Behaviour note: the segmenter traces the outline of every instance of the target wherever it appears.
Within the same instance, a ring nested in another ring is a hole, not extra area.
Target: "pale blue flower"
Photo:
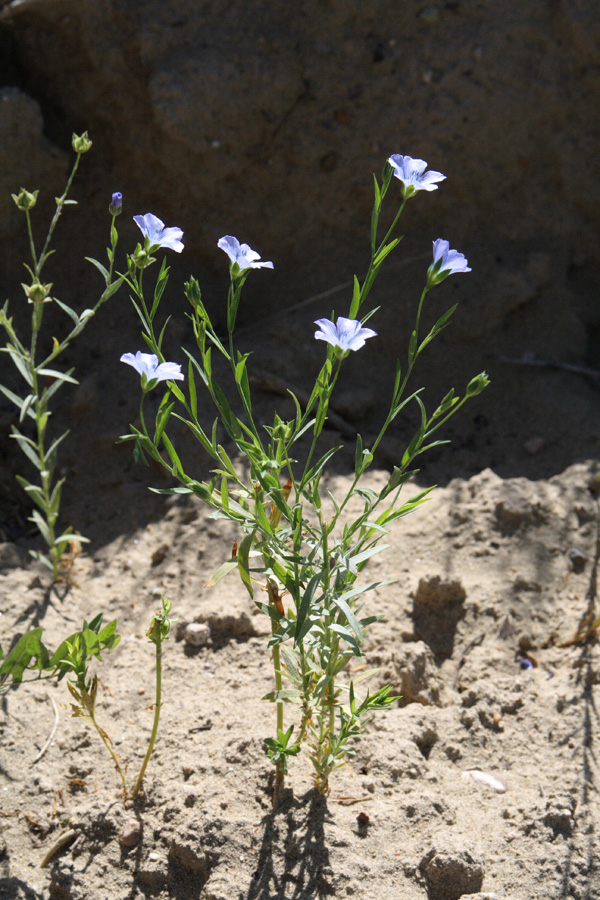
[[[427,163],[423,160],[397,154],[388,158],[388,162],[392,167],[394,176],[402,182],[402,193],[405,200],[421,190],[432,191],[438,188],[437,182],[445,180],[446,176],[439,172],[433,171],[426,172]]]
[[[174,227],[165,227],[164,223],[157,217],[150,213],[143,215],[138,215],[133,217],[145,238],[148,238],[151,250],[161,247],[171,249],[179,253],[183,250],[184,246],[181,240],[183,236],[183,232],[180,228]]]
[[[240,244],[238,239],[229,235],[227,235],[218,240],[218,247],[224,251],[230,257],[232,275],[236,276],[243,271],[250,268],[274,268],[273,263],[269,261],[261,261],[260,255],[250,248],[248,244]]]
[[[184,380],[184,376],[181,372],[181,367],[179,364],[168,362],[159,363],[158,357],[154,354],[144,353],[138,350],[135,355],[132,353],[125,353],[120,357],[120,361],[133,367],[142,377],[142,385],[145,389],[146,384],[154,382],[152,386],[159,381],[180,380]]]
[[[437,239],[433,244],[433,262],[428,271],[427,275],[429,286],[438,284],[451,274],[472,271],[468,266],[468,262],[463,254],[455,250],[451,250],[448,241],[441,239]]]
[[[364,346],[366,339],[376,336],[376,332],[369,328],[364,328],[359,320],[354,320],[339,316],[336,324],[325,317],[314,322],[320,327],[315,334],[315,339],[324,340],[345,353],[351,350],[356,351]]]

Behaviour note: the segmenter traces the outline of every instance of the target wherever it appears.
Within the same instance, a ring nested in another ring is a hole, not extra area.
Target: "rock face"
[[[598,165],[589,124],[590,110],[597,107],[600,79],[595,68],[597,17],[592,0],[571,0],[549,4],[531,2],[499,8],[494,2],[422,4],[307,2],[301,9],[284,1],[218,4],[188,0],[86,0],[52,0],[42,3],[6,5],[0,24],[12,39],[15,71],[41,106],[61,145],[71,129],[88,128],[139,206],[159,204],[162,216],[178,216],[200,243],[212,247],[216,236],[235,228],[267,254],[275,247],[291,262],[304,265],[307,250],[321,247],[322,259],[342,257],[363,239],[371,201],[370,177],[393,151],[423,157],[451,179],[433,203],[421,203],[410,224],[432,240],[431,225],[450,227],[456,244],[494,255],[523,240],[533,249],[560,245],[562,261],[571,254],[581,260],[596,251],[589,227],[598,217]],[[553,277],[554,259],[530,258],[533,283]],[[520,304],[527,284],[505,283],[508,304]]]
[[[392,152],[421,157],[448,176],[437,191],[412,199],[402,218],[405,239],[377,287],[377,357],[393,366],[410,330],[434,239],[441,236],[467,255],[473,273],[448,280],[427,315],[438,316],[455,300],[461,303],[454,325],[421,364],[424,380],[445,392],[442,374],[459,388],[484,367],[503,385],[478,423],[474,446],[463,448],[462,471],[504,464],[507,455],[481,457],[495,436],[511,435],[530,478],[559,471],[576,458],[595,456],[594,436],[583,433],[579,423],[592,421],[596,400],[578,375],[544,381],[547,372],[497,363],[499,357],[539,357],[597,366],[599,166],[593,117],[600,106],[597,3],[587,0],[498,4],[491,0],[427,3],[270,2],[218,3],[195,0],[0,0],[0,131],[3,161],[0,177],[0,230],[22,243],[0,242],[0,294],[13,298],[20,289],[24,223],[7,197],[21,186],[41,190],[49,211],[62,186],[72,131],[88,129],[95,145],[77,177],[73,194],[81,205],[63,216],[49,276],[58,292],[60,251],[98,257],[104,255],[106,210],[112,191],[123,192],[122,247],[131,250],[139,238],[130,216],[150,211],[185,231],[186,250],[181,259],[171,259],[175,295],[191,272],[200,276],[210,307],[217,310],[226,262],[215,244],[223,234],[234,234],[275,264],[275,270],[250,280],[239,324],[280,314],[322,292],[321,298],[281,325],[282,350],[277,368],[293,370],[312,353],[312,319],[348,310],[349,292],[330,291],[367,271],[373,171],[379,175]],[[113,304],[112,323],[94,323],[99,347],[108,348],[125,319],[124,305]],[[361,385],[376,393],[367,350],[355,370],[351,388],[369,413]],[[94,287],[83,265],[60,288],[80,299]],[[399,184],[393,183],[387,222],[399,200]],[[534,436],[542,440],[533,456],[522,447]]]

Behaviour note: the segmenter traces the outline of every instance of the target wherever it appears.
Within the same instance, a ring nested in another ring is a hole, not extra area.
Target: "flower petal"
[[[155,378],[159,381],[174,380],[184,380],[184,376],[181,372],[181,365],[170,362],[164,362],[157,367],[153,374],[153,378]]]
[[[152,377],[158,363],[158,359],[155,354],[150,354],[137,351],[135,355],[131,353],[125,353],[120,357],[120,361],[125,363],[131,366],[141,375],[145,374],[148,378]]]

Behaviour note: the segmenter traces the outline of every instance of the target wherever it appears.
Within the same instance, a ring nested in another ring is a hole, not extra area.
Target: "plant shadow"
[[[295,799],[291,796],[282,798],[279,809],[270,813],[264,818],[262,840],[251,884],[244,900],[317,900],[333,893],[333,889],[328,880],[330,874],[329,853],[325,843],[324,826],[329,814],[326,798],[313,789],[301,799]]]

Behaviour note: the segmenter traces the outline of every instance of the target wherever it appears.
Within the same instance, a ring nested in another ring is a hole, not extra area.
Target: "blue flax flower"
[[[393,154],[388,160],[394,171],[393,175],[401,181],[403,198],[407,199],[420,190],[431,191],[438,189],[437,183],[446,179],[445,175],[436,171],[426,171],[427,163],[423,160],[397,154]]]
[[[451,250],[448,241],[441,239],[437,239],[433,244],[433,263],[429,268],[427,273],[428,281],[428,285],[431,286],[441,283],[450,274],[473,271],[468,266],[468,262],[464,255],[456,250]]]
[[[261,261],[260,255],[255,251],[250,248],[248,244],[240,244],[238,239],[229,235],[227,235],[218,240],[218,247],[228,254],[231,262],[231,272],[234,277],[238,276],[242,271],[251,268],[274,268],[273,262],[267,261]]]
[[[132,353],[125,353],[120,357],[120,361],[133,367],[142,377],[142,386],[143,390],[149,389],[155,386],[159,381],[180,380],[184,380],[184,376],[181,372],[181,367],[179,364],[168,362],[159,363],[158,357],[154,354],[144,353],[138,350],[135,355]]]
[[[376,332],[369,328],[364,328],[359,320],[354,320],[339,316],[336,324],[325,318],[314,321],[320,328],[315,334],[315,338],[329,343],[344,353],[358,350],[364,346],[366,339],[376,336]]]
[[[160,247],[171,249],[179,253],[183,250],[184,246],[181,240],[183,236],[183,232],[180,228],[174,227],[165,227],[164,223],[157,217],[150,213],[134,216],[134,220],[142,232],[143,236],[148,239],[151,251]]]

